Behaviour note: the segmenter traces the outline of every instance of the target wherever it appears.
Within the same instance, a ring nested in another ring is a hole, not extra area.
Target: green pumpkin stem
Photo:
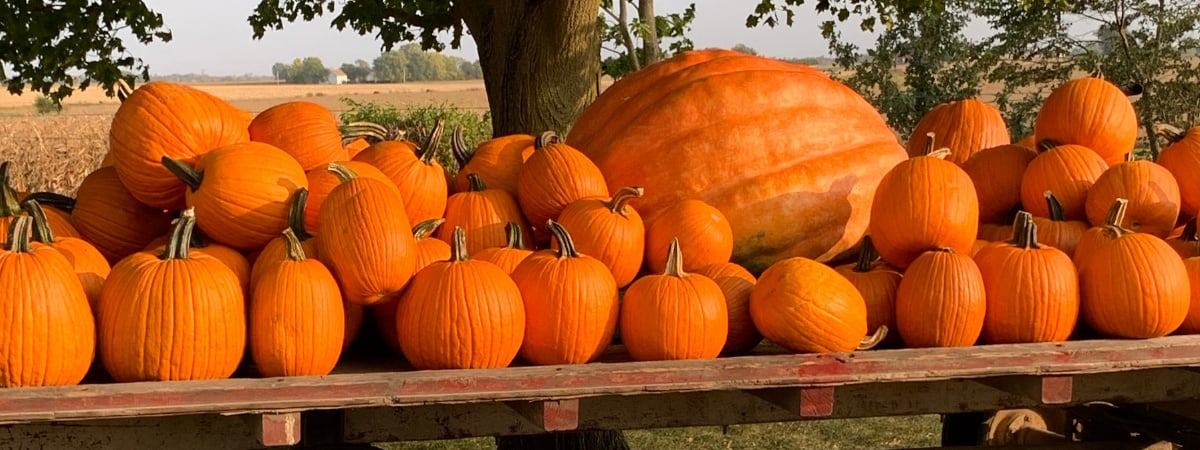
[[[159,258],[163,260],[176,259],[188,259],[193,230],[195,223],[195,217],[194,208],[189,208],[181,212],[181,213],[168,239],[164,252]]]
[[[41,243],[51,244],[57,241],[57,240],[49,226],[48,221],[43,208],[36,199],[27,199],[23,204],[24,210],[27,211],[32,220],[33,239]]]
[[[1044,139],[1036,142],[1036,149],[1039,153],[1048,151],[1061,145],[1057,142],[1050,139]]]
[[[182,181],[194,192],[200,187],[203,179],[203,172],[195,170],[194,168],[180,161],[164,155],[160,161],[168,170]]]
[[[875,263],[880,257],[874,246],[872,239],[869,235],[865,235],[863,238],[857,261],[853,269],[853,271],[862,273],[871,271]]]
[[[301,241],[305,241],[314,237],[307,230],[305,224],[305,212],[309,195],[309,190],[303,186],[294,192],[289,210],[288,227],[296,236]]]
[[[617,214],[625,215],[625,207],[628,202],[633,199],[642,197],[644,193],[644,188],[640,186],[628,186],[622,188],[615,193],[610,200],[603,203],[612,213]]]
[[[1044,197],[1047,202],[1049,213],[1049,218],[1053,221],[1066,221],[1064,209],[1061,203],[1057,198],[1049,189],[1044,192]]]
[[[444,121],[439,119],[436,122],[434,127],[430,133],[423,149],[421,160],[425,165],[433,165],[435,161],[434,157],[437,153],[437,149],[444,131]]]
[[[465,142],[463,127],[460,123],[460,125],[456,125],[451,136],[451,152],[455,160],[460,168],[468,162],[473,154],[473,152],[469,150]]]
[[[577,250],[570,235],[566,229],[560,224],[551,219],[547,221],[547,227],[558,243],[558,258],[579,258],[581,255]]]
[[[283,232],[286,248],[286,256],[289,261],[303,261],[307,259],[301,240],[291,228],[287,228]]]
[[[469,183],[469,190],[472,192],[479,192],[483,191],[487,189],[486,183],[477,174],[472,172],[467,175]]]
[[[1022,210],[1018,215],[1014,225],[1014,235],[1010,243],[1022,249],[1038,249],[1040,246],[1037,241],[1037,226],[1033,219],[1033,215]]]
[[[18,200],[16,191],[11,187],[9,174],[11,166],[11,161],[3,161],[0,165],[0,216],[9,217],[21,215],[21,207]]]
[[[64,195],[52,192],[35,192],[26,196],[25,200],[33,199],[42,205],[48,205],[68,213],[72,212],[76,203],[75,199]]]
[[[451,255],[450,262],[458,262],[470,260],[467,248],[466,235],[465,230],[458,226],[456,226],[452,234],[451,243]]]
[[[524,234],[519,224],[511,221],[506,223],[507,248],[514,249],[526,249],[526,245],[524,239]]]
[[[415,239],[419,241],[428,237],[440,226],[445,222],[445,218],[434,218],[432,219],[428,219],[419,223],[412,228],[412,232]]]
[[[875,331],[872,335],[864,337],[860,344],[856,349],[856,351],[863,351],[872,349],[876,347],[884,341],[888,335],[889,331],[888,327],[886,325],[882,325],[875,330]]]
[[[682,277],[688,274],[683,269],[683,261],[678,239],[676,236],[671,242],[668,251],[668,255],[665,267],[664,275],[671,276]]]
[[[14,253],[27,253],[33,250],[30,240],[31,229],[33,221],[31,217],[22,215],[14,218],[10,224],[8,231],[8,239],[7,250]]]
[[[549,130],[544,132],[535,139],[535,149],[541,149],[549,145],[561,142],[561,138],[557,135],[557,133],[551,130]]]
[[[339,183],[343,183],[358,178],[358,174],[347,166],[337,163],[330,163],[326,169],[335,174],[339,180]]]

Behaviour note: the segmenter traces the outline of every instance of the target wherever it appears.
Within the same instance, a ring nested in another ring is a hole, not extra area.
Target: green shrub
[[[38,114],[43,114],[58,113],[62,111],[62,105],[43,95],[40,95],[35,98],[34,107]]]
[[[406,139],[424,144],[438,120],[442,120],[444,124],[444,131],[437,145],[437,159],[454,173],[458,170],[458,166],[451,153],[451,139],[453,130],[460,125],[463,131],[463,140],[469,153],[480,143],[492,137],[490,110],[482,113],[471,110],[466,110],[445,102],[438,104],[429,104],[401,109],[391,104],[382,104],[371,101],[362,102],[343,97],[339,99],[350,108],[339,116],[343,124],[359,122],[370,122],[398,132],[403,132]]]

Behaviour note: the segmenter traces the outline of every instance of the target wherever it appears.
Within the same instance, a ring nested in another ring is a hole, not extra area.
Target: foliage
[[[758,52],[753,48],[747,45],[739,43],[732,47],[732,50],[737,51],[751,55],[758,55]]]
[[[408,44],[399,48],[383,53],[373,61],[372,66],[377,81],[390,82],[429,81],[448,80],[477,79],[482,78],[482,72],[478,62],[468,62],[461,58],[423,50],[418,44]]]
[[[57,113],[61,112],[63,108],[61,102],[56,102],[49,97],[42,95],[38,95],[34,101],[34,106],[37,113],[44,115],[44,114]]]
[[[298,58],[294,59],[291,65],[286,65],[282,63],[278,63],[274,64],[272,69],[273,73],[277,79],[285,79],[288,83],[301,84],[317,84],[327,82],[330,72],[319,58],[315,57],[307,57],[302,59]]]
[[[627,13],[629,7],[653,9],[653,0],[604,0],[598,19],[602,41],[601,50],[611,55],[601,60],[603,74],[618,78],[633,72],[654,61],[648,61],[645,54],[645,47],[648,43],[653,48],[657,48],[660,55],[664,58],[693,48],[693,42],[686,36],[695,18],[695,4],[691,3],[682,12],[655,16],[655,25],[654,34],[646,23],[638,18],[629,19]],[[667,46],[665,50],[661,47],[665,42]]]
[[[396,130],[403,131],[407,139],[422,142],[438,120],[444,121],[445,132],[439,142],[439,162],[456,172],[458,166],[449,151],[450,147],[451,131],[461,125],[463,132],[463,139],[468,149],[473,150],[479,143],[492,138],[492,130],[490,112],[478,113],[474,111],[462,109],[448,103],[422,105],[402,109],[392,104],[381,104],[371,101],[362,102],[344,97],[340,100],[349,107],[340,117],[341,121],[346,124],[357,122],[372,122]]]
[[[355,63],[343,63],[340,68],[347,76],[349,82],[354,83],[366,82],[371,73],[371,67],[369,63],[361,59],[355,61]]]
[[[402,0],[387,2],[376,0],[351,0],[340,3],[341,8],[331,21],[331,26],[339,30],[351,29],[363,35],[374,32],[382,43],[384,50],[391,50],[396,43],[418,41],[423,49],[445,50],[445,44],[438,38],[448,32],[451,36],[450,46],[458,49],[463,33],[463,24],[460,16],[454,12],[456,2],[437,0]],[[284,22],[295,22],[298,18],[308,22],[320,15],[335,12],[334,2],[319,0],[260,0],[249,20],[254,32],[254,38],[261,38],[267,29],[282,29]]]
[[[818,13],[827,13],[837,18],[838,22],[845,22],[852,14],[861,17],[860,28],[865,31],[872,31],[879,22],[887,28],[891,28],[898,23],[903,23],[911,15],[919,12],[942,9],[945,2],[954,0],[921,1],[917,0],[817,0],[814,7]],[[760,0],[746,20],[746,27],[764,25],[772,27],[779,25],[793,26],[794,22],[795,9],[805,4],[805,0]]]

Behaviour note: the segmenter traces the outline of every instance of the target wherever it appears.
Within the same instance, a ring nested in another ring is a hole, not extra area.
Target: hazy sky
[[[331,16],[320,17],[312,22],[287,23],[282,31],[268,31],[261,40],[254,40],[247,20],[257,0],[213,0],[207,1],[145,0],[151,8],[163,14],[166,25],[173,33],[173,41],[146,46],[133,42],[130,46],[131,53],[143,59],[155,74],[184,73],[206,73],[214,75],[260,74],[269,75],[273,62],[289,62],[297,57],[317,56],[329,67],[358,59],[373,60],[381,51],[380,43],[372,36],[361,36],[352,31],[339,32],[330,27]],[[655,5],[659,13],[679,12],[692,1],[696,2],[696,18],[690,34],[697,47],[731,47],[740,43],[748,45],[764,55],[786,57],[818,56],[826,54],[827,47],[817,28],[820,18],[808,7],[802,8],[793,27],[746,29],[744,22],[757,0],[658,0]],[[471,60],[478,58],[471,36],[464,36],[462,48],[446,52]],[[868,36],[856,32],[857,41],[870,41]],[[847,29],[857,29],[852,23]]]

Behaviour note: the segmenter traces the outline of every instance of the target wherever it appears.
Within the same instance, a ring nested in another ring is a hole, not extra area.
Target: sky
[[[247,19],[258,1],[252,0],[213,0],[207,1],[145,0],[149,7],[163,14],[166,26],[174,34],[171,42],[146,45],[128,40],[130,54],[142,58],[153,74],[204,73],[212,75],[270,74],[274,62],[289,62],[296,58],[315,56],[331,67],[359,59],[371,61],[381,52],[380,42],[370,35],[362,36],[350,30],[339,32],[330,26],[331,16],[318,17],[315,21],[286,24],[283,30],[267,31],[262,40],[254,40]],[[816,26],[821,20],[810,7],[799,8],[794,27],[769,28],[764,26],[751,29],[745,28],[745,19],[758,1],[752,0],[656,0],[656,10],[660,14],[682,11],[689,3],[696,2],[696,16],[690,35],[697,48],[728,47],[744,44],[767,56],[784,57],[805,57],[826,55],[826,43]],[[479,59],[470,36],[463,36],[462,48],[445,52],[469,60]],[[856,33],[846,36],[857,43],[870,43],[871,37],[858,31],[854,23],[845,28]]]

